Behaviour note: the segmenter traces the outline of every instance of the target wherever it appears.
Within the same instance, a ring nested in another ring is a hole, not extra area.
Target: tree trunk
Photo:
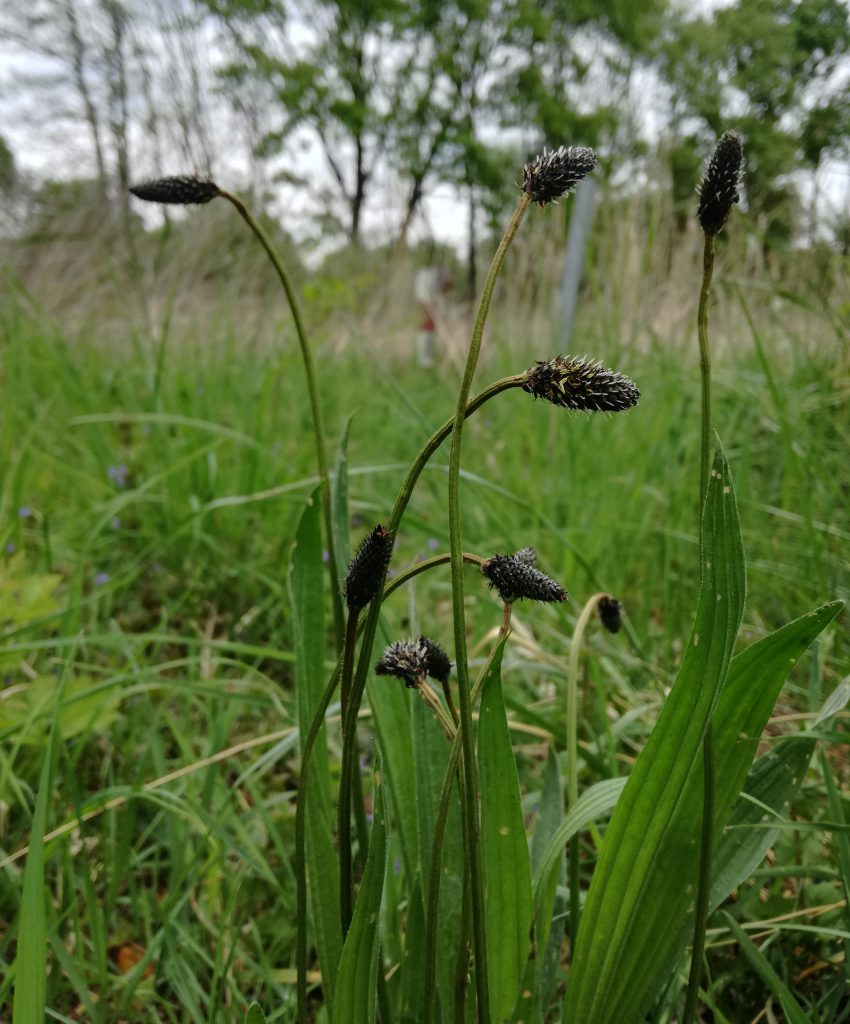
[[[86,119],[92,139],[96,162],[98,186],[102,201],[106,203],[108,199],[108,176],[101,136],[100,119],[85,77],[87,58],[87,51],[81,35],[73,0],[65,0],[65,12],[68,25],[68,33],[71,46],[71,59],[73,71],[74,84],[82,102]]]
[[[476,216],[477,210],[474,186],[470,185],[468,190],[469,208],[469,216],[467,262],[467,289],[470,301],[474,301],[477,290],[477,249]]]

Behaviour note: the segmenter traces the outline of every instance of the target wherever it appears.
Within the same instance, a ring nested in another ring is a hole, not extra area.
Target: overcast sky
[[[55,66],[47,58],[37,57],[0,38],[0,133],[12,147],[19,168],[34,178],[71,178],[94,173],[94,163],[89,136],[79,115],[69,116],[77,107],[76,97],[34,87],[27,83],[51,76]],[[467,237],[468,211],[466,202],[448,185],[430,189],[411,234],[415,237],[432,237],[461,246]],[[230,113],[210,119],[218,128],[220,137],[213,142],[216,156],[213,172],[224,187],[238,185],[250,178],[247,140],[240,136],[240,121]],[[643,135],[653,140],[663,131],[664,87],[652,73],[642,72],[634,75],[626,102]],[[399,223],[408,185],[385,173],[381,202],[368,204],[364,212],[365,234],[382,239],[391,236]],[[826,206],[842,213],[850,211],[850,175],[846,164],[834,162],[824,166],[816,184]],[[132,159],[139,178],[155,173],[178,173],[199,171],[200,167],[186,167],[182,158],[167,155],[158,169],[149,140],[138,128],[131,138]],[[281,159],[264,167],[268,176],[292,163],[295,156],[300,172],[323,176],[326,171],[319,149],[304,137],[292,141]],[[211,106],[222,102],[214,97],[215,69],[221,59],[212,30],[199,38],[197,59],[203,77],[202,90]],[[304,193],[288,191],[283,186],[281,209],[301,214],[305,223],[312,219],[303,201]],[[518,131],[516,143],[534,145]],[[710,0],[702,0],[701,7],[718,6]],[[586,140],[564,140],[567,144]],[[298,235],[298,224],[292,225]]]

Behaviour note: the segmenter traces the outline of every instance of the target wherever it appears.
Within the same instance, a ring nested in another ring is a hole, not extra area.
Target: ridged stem
[[[306,832],[304,809],[306,790],[313,750],[330,703],[339,681],[340,669],[339,665],[330,678],[317,708],[302,750],[301,768],[296,809],[296,852],[295,863],[297,894],[297,935],[296,952],[298,1015],[299,1024],[308,1024],[307,1003],[307,917]],[[360,625],[361,645],[356,674],[364,684],[371,657],[381,604],[385,597],[419,572],[450,560],[450,556],[440,556],[418,564],[392,581],[387,587],[383,585]],[[396,498],[387,526],[391,533],[398,528],[419,477],[430,459],[451,432],[454,421],[453,417],[444,422],[423,445],[410,467]],[[501,378],[484,389],[467,404],[466,416],[471,415],[490,399],[509,389],[521,387],[527,381],[527,373]],[[354,706],[353,715],[356,720],[362,698],[362,688],[348,702]]]
[[[484,329],[496,284],[507,253],[531,200],[529,193],[523,193],[517,207],[492,261],[484,286],[472,332],[469,349],[452,425],[448,488],[449,536],[452,559],[452,596],[455,651],[461,738],[464,770],[464,827],[469,868],[472,904],[472,927],[479,1020],[486,1023],[490,1021],[486,937],[484,923],[484,896],[481,866],[478,803],[478,787],[472,730],[472,705],[466,651],[466,638],[460,505],[460,467],[462,435],[469,395],[480,352]]]
[[[426,911],[426,929],[424,959],[425,969],[423,998],[424,1008],[424,1024],[434,1024],[435,994],[436,989],[437,929],[442,856],[450,797],[455,777],[461,786],[460,760],[462,749],[462,734],[460,730],[453,741],[442,786],[435,820]],[[512,604],[505,603],[504,614],[496,643],[479,673],[471,691],[472,703],[476,701],[501,643],[510,631]],[[478,1019],[484,1024],[489,1024],[489,1017],[483,1017],[479,1011]],[[469,869],[469,859],[465,859],[465,874]],[[469,789],[468,784],[460,787],[465,790]]]
[[[231,203],[260,242],[275,270],[283,288],[291,313],[299,343],[306,377],[315,438],[317,466],[322,489],[322,499],[328,555],[328,569],[330,576],[337,651],[342,650],[345,618],[340,593],[339,581],[341,568],[338,564],[332,524],[331,493],[323,421],[319,402],[315,368],[312,353],[296,293],[289,274],[267,233],[239,197],[221,189],[219,195]]]
[[[699,872],[695,906],[692,954],[683,1020],[683,1024],[695,1024],[704,951],[711,880],[714,809],[714,751],[712,722],[708,722],[703,742],[704,791]],[[701,463],[699,501],[698,508],[700,523],[708,486],[711,461],[711,370],[708,328],[708,311],[714,262],[714,235],[706,233],[704,240],[703,275],[699,302],[697,326],[700,351],[701,391]]]
[[[567,795],[567,811],[574,807],[578,799],[578,679],[581,648],[587,626],[601,599],[607,596],[603,591],[590,596],[577,620],[571,644],[566,692],[566,739],[568,784]],[[568,880],[570,899],[570,949],[575,950],[580,918],[580,906],[579,837],[577,833],[570,840],[568,859]]]
[[[307,996],[307,914],[306,833],[306,796],[310,773],[313,752],[328,709],[340,680],[342,668],[342,654],[328,681],[318,704],[301,752],[301,768],[296,801],[295,836],[295,857],[297,929],[296,949],[298,1024],[309,1024]],[[419,574],[433,568],[450,562],[450,554],[443,554],[419,563],[402,572],[385,588],[379,600],[384,601],[395,591]],[[469,563],[480,565],[484,559],[467,553],[464,557]],[[362,634],[365,630],[361,628],[357,631]]]

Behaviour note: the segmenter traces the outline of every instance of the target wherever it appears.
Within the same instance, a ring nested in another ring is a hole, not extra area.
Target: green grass
[[[270,1022],[294,1019],[294,794],[298,775],[288,568],[297,522],[315,482],[308,402],[300,359],[290,331],[282,351],[223,332],[210,338],[135,338],[113,348],[90,336],[68,335],[10,300],[0,323],[0,552],[0,658],[6,682],[0,712],[0,859],[24,848],[31,835],[57,680],[72,649],[47,829],[98,810],[83,826],[45,847],[48,1006],[57,1020],[237,1021],[256,997]],[[630,629],[615,639],[591,629],[581,722],[582,787],[625,774],[643,744],[678,667],[697,601],[696,484],[700,459],[696,339],[662,339],[630,349],[593,331],[590,317],[579,347],[636,379],[643,399],[629,415],[605,419],[566,414],[515,390],[497,398],[469,421],[464,442],[462,504],[465,547],[483,556],[534,545],[540,565],[569,589],[573,601],[563,609],[517,607],[501,673],[527,813],[540,796],[548,734],[563,758],[563,693],[572,625],[586,597],[601,588],[620,597]],[[715,424],[723,438],[738,498],[749,575],[742,636],[753,641],[827,599],[850,597],[850,517],[846,509],[850,378],[844,352],[826,327],[819,347],[794,345],[778,318],[756,313],[758,346],[749,333],[715,353]],[[846,849],[824,829],[780,829],[771,860],[731,907],[770,968],[756,973],[729,958],[729,932],[709,933],[708,1003],[732,1022],[754,1018],[780,982],[824,1021],[837,1021],[848,965],[842,964]],[[403,358],[372,357],[352,344],[342,355],[321,339],[316,352],[330,444],[335,446],[351,413],[349,497],[354,540],[387,516],[407,465],[426,436],[453,411],[459,380],[451,369],[424,375]],[[447,548],[445,447],[426,471],[401,528],[394,566]],[[844,616],[792,674],[777,712],[814,713],[848,671],[850,652]],[[423,630],[449,646],[452,588],[447,568],[424,576],[387,603],[386,623],[392,636]],[[848,821],[844,720],[838,718],[822,746],[836,779],[814,762],[791,808],[800,821]],[[24,859],[0,870],[0,1019],[9,1018]],[[555,354],[547,340],[521,350],[495,327],[477,385]],[[502,611],[480,577],[467,567],[467,617],[475,665]],[[122,946],[141,959],[128,971],[117,966]],[[399,840],[390,828],[389,866],[400,856]],[[775,721],[770,733],[794,732],[798,721]],[[591,831],[583,849],[591,864],[599,835]],[[239,743],[246,747],[210,763],[200,763]],[[386,926],[399,920],[385,894]],[[336,730],[332,731],[332,768],[338,770]]]

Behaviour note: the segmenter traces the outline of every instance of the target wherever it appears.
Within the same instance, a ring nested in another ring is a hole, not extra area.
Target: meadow
[[[25,849],[32,835],[52,721],[60,736],[46,807],[45,871],[48,1017],[59,1021],[236,1021],[256,998],[270,1022],[295,1020],[294,819],[299,757],[290,566],[296,529],[317,482],[303,369],[285,309],[272,293],[248,322],[223,304],[145,326],[100,331],[98,307],[69,318],[44,308],[10,273],[0,323],[0,618],[4,680],[0,716],[0,1020],[11,1020],[12,986],[27,960],[17,942]],[[516,606],[502,667],[504,697],[529,832],[545,801],[548,752],[565,771],[564,689],[575,618],[592,592],[607,590],[622,601],[626,626],[616,637],[591,627],[582,652],[579,737],[582,788],[629,774],[681,664],[698,597],[699,371],[695,332],[697,246],[679,272],[665,327],[648,326],[662,286],[646,295],[627,264],[615,266],[615,240],[593,255],[572,347],[635,379],[642,393],[636,409],[612,417],[567,413],[515,389],[486,404],[466,425],[461,482],[464,548],[483,557],[533,546],[540,566],[566,587],[572,600],[556,607]],[[747,601],[738,646],[753,642],[826,601],[850,597],[847,445],[850,432],[848,313],[840,288],[823,298],[806,280],[747,273],[744,249],[718,256],[714,418],[734,479],[747,562]],[[739,957],[725,917],[709,918],[704,1021],[783,1020],[777,978],[821,1024],[850,1020],[850,852],[846,713],[839,688],[834,717],[819,727],[809,770],[775,821],[770,851],[724,905],[759,948],[772,974]],[[433,372],[415,366],[409,329],[385,337],[374,300],[363,317],[327,318],[315,335],[320,394],[333,461],[347,481],[350,550],[387,515],[409,461],[434,428],[453,414],[460,368],[449,354]],[[539,265],[529,242],[509,258],[473,391],[558,352],[547,310],[552,289],[528,295],[526,269]],[[846,612],[841,614],[792,670],[758,750],[809,727],[850,671]],[[445,509],[448,443],[430,461],[399,531],[392,565],[396,572],[450,548]],[[447,566],[419,576],[385,603],[377,643],[426,631],[451,651],[451,578]],[[481,666],[501,622],[501,605],[474,568],[466,568],[466,611],[471,666]],[[382,919],[384,936],[404,935],[409,911],[402,835],[390,827]],[[384,967],[394,1020],[414,1020],[415,982],[399,970],[404,946],[385,938]],[[589,879],[605,831],[603,818],[582,837],[582,872]],[[374,761],[377,724],[366,703],[359,744],[364,772]],[[302,289],[330,308],[343,286],[306,280]],[[549,967],[555,1004],[568,961],[567,946]],[[624,249],[640,270],[656,251],[641,243]],[[652,1021],[675,1021],[674,1000],[658,1001]],[[334,725],[329,736],[331,775],[335,780],[340,746]],[[180,290],[179,261],[156,279]],[[64,704],[53,716],[60,679]]]

